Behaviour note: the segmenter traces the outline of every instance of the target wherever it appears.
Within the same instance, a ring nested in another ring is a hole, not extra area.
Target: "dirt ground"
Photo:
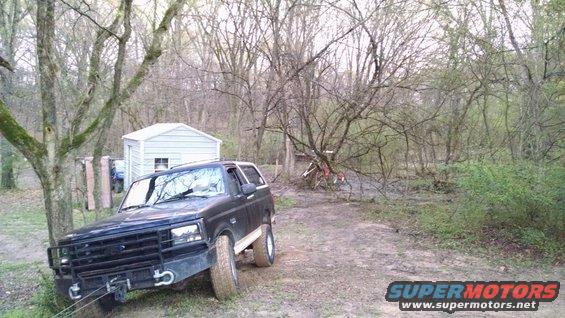
[[[449,316],[444,313],[407,313],[398,311],[398,304],[385,302],[384,295],[389,282],[398,280],[560,280],[563,276],[563,268],[555,268],[550,271],[514,268],[510,263],[504,266],[491,264],[488,260],[435,248],[423,242],[417,242],[387,225],[372,222],[363,217],[363,210],[360,204],[335,200],[326,194],[309,192],[297,192],[289,188],[279,189],[273,191],[278,195],[295,198],[297,203],[293,208],[279,211],[275,227],[277,254],[276,265],[270,268],[256,268],[252,262],[252,256],[248,253],[239,261],[240,277],[244,291],[230,306],[207,304],[208,310],[202,316],[278,316],[301,317],[340,316],[424,317]],[[157,317],[172,314],[161,308],[151,308],[136,300],[134,305],[126,311],[120,311],[120,317]],[[541,317],[559,317],[565,313],[564,302],[559,299],[554,303],[541,304],[540,309],[535,315]],[[531,317],[531,313],[501,313],[457,313],[456,316],[483,317]],[[213,295],[210,287],[201,287],[189,292],[199,292],[209,297]],[[176,316],[192,316],[194,312],[172,312]],[[193,282],[206,286],[206,278],[202,282]]]
[[[386,224],[377,223],[365,217],[363,206],[357,203],[334,199],[330,194],[298,191],[292,188],[275,186],[273,192],[277,195],[296,199],[294,207],[278,210],[274,231],[277,248],[277,260],[272,268],[258,268],[254,266],[251,253],[240,255],[238,264],[242,294],[228,302],[215,301],[208,279],[205,275],[194,278],[188,289],[181,292],[169,290],[143,292],[135,294],[129,302],[117,308],[111,315],[118,317],[168,317],[213,316],[303,317],[338,316],[345,317],[360,316],[405,317],[414,316],[423,317],[450,316],[444,313],[409,313],[399,311],[398,304],[385,302],[384,295],[389,282],[398,280],[561,280],[564,276],[563,267],[553,267],[549,269],[525,268],[504,263],[502,259],[487,259],[483,256],[469,255],[436,247],[429,242],[417,241],[402,231]],[[489,313],[457,313],[453,316],[486,317],[557,317],[565,315],[565,305],[560,296],[554,303],[540,303],[540,311],[534,314],[509,312]],[[13,262],[30,259],[14,253],[16,248],[41,258],[40,244],[23,245],[5,237],[0,230],[0,238],[4,244],[0,244],[0,262]],[[5,292],[18,289],[3,280],[0,285],[3,301],[26,302],[20,298],[11,298]],[[32,257],[31,261],[45,261]]]

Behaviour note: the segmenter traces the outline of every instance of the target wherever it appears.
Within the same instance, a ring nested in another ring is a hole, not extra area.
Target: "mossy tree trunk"
[[[71,196],[71,187],[68,168],[70,166],[66,165],[56,165],[47,170],[47,174],[39,176],[42,186],[44,197],[44,202],[47,219],[50,245],[52,246],[56,244],[56,240],[60,238],[66,233],[73,229],[72,199]]]

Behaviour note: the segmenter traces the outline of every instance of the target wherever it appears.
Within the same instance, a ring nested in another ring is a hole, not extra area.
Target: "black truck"
[[[99,303],[124,302],[126,293],[130,290],[177,286],[193,275],[208,270],[216,297],[224,300],[238,291],[238,282],[235,255],[247,249],[253,249],[255,263],[261,267],[272,266],[275,256],[275,246],[271,225],[274,219],[274,204],[269,185],[253,163],[226,161],[215,161],[182,166],[145,176],[132,183],[120,206],[116,215],[69,233],[59,241],[57,246],[48,249],[49,266],[53,269],[57,290],[76,302],[86,298],[99,298]]]

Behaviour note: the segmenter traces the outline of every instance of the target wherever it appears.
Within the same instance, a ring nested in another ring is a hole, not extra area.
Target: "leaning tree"
[[[50,244],[54,245],[56,240],[73,228],[72,213],[71,186],[68,171],[72,171],[69,162],[72,151],[82,146],[92,137],[108,126],[112,121],[117,109],[132,96],[147,76],[152,65],[156,63],[162,52],[164,41],[173,18],[179,14],[187,0],[173,0],[166,9],[160,21],[153,30],[151,40],[147,45],[142,59],[128,79],[124,81],[124,67],[129,40],[132,33],[132,0],[122,0],[110,23],[105,26],[100,23],[89,13],[83,11],[69,2],[50,0],[36,0],[36,46],[38,81],[41,101],[41,125],[42,135],[39,139],[16,120],[5,101],[0,99],[0,133],[28,159],[39,179],[43,190]],[[85,89],[73,103],[73,114],[68,118],[62,118],[64,103],[57,85],[62,76],[58,63],[58,48],[55,44],[57,29],[56,14],[63,10],[58,6],[65,6],[65,10],[71,9],[97,27],[89,51],[88,68]],[[108,94],[104,98],[99,108],[95,95],[100,93],[103,70],[108,68],[112,71]],[[118,46],[115,54],[105,54],[109,48]]]

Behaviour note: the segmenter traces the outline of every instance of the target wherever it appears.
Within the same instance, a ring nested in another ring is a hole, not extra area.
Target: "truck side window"
[[[240,193],[241,192],[240,187],[241,183],[237,175],[235,168],[232,168],[227,171],[229,179],[228,182],[229,191],[231,195],[236,195]]]
[[[247,177],[247,178],[250,182],[255,184],[256,186],[260,186],[265,184],[265,182],[257,170],[252,166],[241,166],[241,168],[244,173]]]

